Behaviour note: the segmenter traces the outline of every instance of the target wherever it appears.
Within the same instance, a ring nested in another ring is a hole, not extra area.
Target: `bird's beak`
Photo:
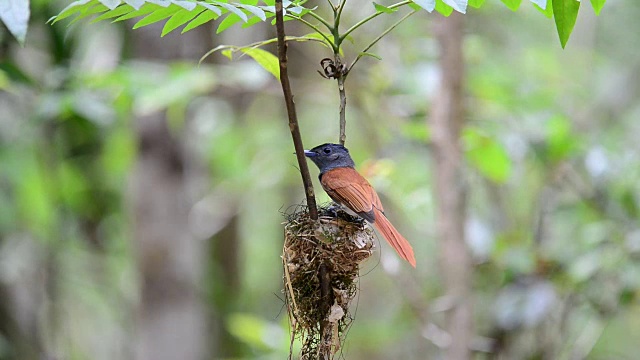
[[[313,157],[318,156],[316,155],[318,154],[313,151],[308,150],[304,150],[304,152],[305,156],[309,157]]]

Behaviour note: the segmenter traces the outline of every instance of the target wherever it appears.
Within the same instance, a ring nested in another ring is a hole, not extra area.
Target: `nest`
[[[292,352],[294,339],[300,339],[302,346],[299,359],[332,359],[341,347],[353,317],[349,310],[350,303],[357,293],[358,287],[359,264],[371,256],[374,246],[372,230],[365,226],[364,221],[335,208],[326,206],[319,209],[319,221],[310,220],[307,207],[299,207],[291,214],[285,215],[287,219],[284,231],[285,238],[283,250],[284,282],[284,291],[287,302],[287,308],[292,330],[291,338]]]

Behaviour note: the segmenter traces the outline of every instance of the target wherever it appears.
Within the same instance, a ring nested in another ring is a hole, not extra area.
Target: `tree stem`
[[[346,74],[343,75],[341,75],[337,78],[340,101],[340,106],[339,110],[340,122],[340,130],[339,143],[344,146],[346,139],[346,95],[344,86],[344,82],[346,78]]]
[[[299,167],[304,187],[310,219],[314,220],[318,220],[318,213],[313,188],[309,171],[304,152],[304,148],[300,134],[295,105],[288,75],[287,62],[287,44],[285,40],[285,34],[283,16],[283,9],[282,0],[276,0],[275,4],[276,14],[276,30],[278,42],[278,51],[280,74],[280,80],[286,105],[289,123],[289,127],[292,137]]]
[[[330,23],[314,12],[310,10],[308,14],[317,20],[325,26],[330,32],[333,31],[333,27],[329,24]]]

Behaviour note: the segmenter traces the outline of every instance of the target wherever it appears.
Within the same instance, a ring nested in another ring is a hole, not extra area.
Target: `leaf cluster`
[[[274,1],[268,0],[259,4],[258,0],[242,0],[238,2],[219,1],[151,0],[80,0],[71,4],[50,20],[53,24],[66,18],[73,17],[72,23],[91,16],[95,16],[92,22],[107,20],[117,22],[142,17],[132,28],[136,29],[166,20],[161,37],[185,25],[180,33],[184,33],[221,17],[224,19],[218,24],[216,32],[221,33],[233,25],[242,22],[245,28],[274,17],[275,13]],[[285,11],[288,19],[304,15],[307,10],[299,4],[288,1],[285,5]]]
[[[73,16],[72,23],[90,16],[94,16],[93,22],[108,20],[115,22],[134,18],[143,17],[132,28],[137,29],[166,19],[161,35],[166,35],[184,25],[181,32],[184,33],[223,16],[217,27],[216,33],[221,33],[237,23],[242,23],[245,28],[273,18],[275,14],[274,0],[241,0],[237,2],[210,0],[199,1],[191,0],[78,0],[69,5],[50,21],[54,23]],[[354,25],[343,33],[339,34],[338,27],[344,2],[337,4],[331,3],[334,13],[333,23],[317,15],[312,9],[304,7],[306,0],[284,1],[285,20],[295,19],[310,27],[333,48],[336,53],[340,51],[340,43],[354,30],[382,14],[391,14],[406,5],[416,10],[422,9],[431,12],[435,11],[447,17],[455,11],[465,14],[468,7],[480,8],[486,0],[405,0],[392,5],[385,5],[372,2],[375,12]],[[575,24],[580,5],[579,0],[529,0],[533,5],[546,16],[554,19],[562,47],[565,47]],[[512,11],[519,10],[523,0],[500,0]],[[590,0],[594,11],[598,16],[607,0]],[[326,27],[326,32],[315,24],[305,19],[312,17]]]
[[[107,20],[114,22],[140,17],[144,17],[134,25],[134,29],[167,20],[161,34],[163,36],[183,26],[181,33],[186,32],[222,17],[215,32],[220,33],[240,22],[244,28],[275,17],[274,0],[242,0],[235,2],[224,0],[79,0],[72,3],[49,21],[55,23],[66,18],[73,17],[72,23],[84,18],[93,17],[92,22]],[[283,1],[286,20],[295,19],[313,28],[316,33],[326,39],[329,44],[339,47],[340,38],[337,29],[344,2],[335,3],[329,2],[334,11],[335,27],[308,8],[304,7],[306,0]],[[375,13],[359,22],[355,28],[382,14],[391,14],[397,11],[399,7],[407,5],[416,10],[423,9],[429,12],[436,11],[447,17],[454,11],[466,13],[468,7],[480,8],[486,0],[407,0],[393,5],[384,5],[372,1]],[[577,0],[529,0],[537,9],[549,18],[553,17],[562,47],[564,48],[573,30],[581,2]],[[29,0],[7,0],[7,6],[0,6],[0,19],[19,42],[24,45],[30,14]],[[332,34],[321,31],[316,25],[305,19],[310,17],[314,18],[336,32]],[[523,0],[501,0],[510,10],[515,11],[521,6]],[[595,12],[598,16],[607,0],[590,0]],[[346,37],[350,31],[341,36]],[[334,40],[329,39],[333,34]]]

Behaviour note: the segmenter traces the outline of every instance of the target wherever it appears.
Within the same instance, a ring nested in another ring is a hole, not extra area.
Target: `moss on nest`
[[[320,208],[318,221],[310,220],[307,207],[298,207],[292,214],[287,214],[284,232],[285,238],[283,250],[284,280],[284,290],[287,302],[288,313],[292,327],[292,344],[295,337],[302,341],[301,359],[331,359],[339,349],[353,318],[349,310],[350,303],[357,293],[357,282],[360,263],[371,256],[374,247],[373,232],[359,219],[333,207],[324,206]]]

